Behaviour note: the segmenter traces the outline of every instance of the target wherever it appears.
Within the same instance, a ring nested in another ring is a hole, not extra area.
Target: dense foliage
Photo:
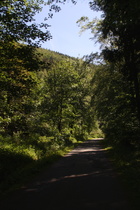
[[[96,109],[99,121],[100,121],[100,125],[105,135],[112,143],[117,144],[121,144],[129,147],[130,145],[137,146],[139,145],[139,137],[140,135],[139,122],[135,105],[135,100],[132,93],[133,89],[131,82],[128,82],[119,71],[117,66],[106,65],[101,68],[94,76],[93,81],[95,87],[93,91],[94,94],[92,99],[96,105]]]
[[[47,50],[39,49],[34,50],[25,45],[23,46],[16,43],[9,44],[11,45],[6,44],[4,49],[2,48],[3,55],[2,59],[1,80],[1,135],[11,135],[9,136],[19,135],[19,139],[26,134],[26,137],[36,133],[43,136],[53,136],[58,133],[66,135],[80,135],[91,131],[94,118],[94,114],[91,105],[91,91],[90,84],[95,66],[90,66],[82,61],[57,54]],[[26,57],[27,49],[29,54]]]
[[[51,38],[51,36],[47,28],[48,28],[48,24],[44,22],[40,24],[36,24],[34,17],[36,13],[40,12],[42,9],[43,0],[29,0],[31,1],[25,0],[2,0],[4,1],[0,1],[0,8],[1,16],[0,25],[1,33],[0,40],[3,41],[20,41],[25,42],[31,44],[36,44],[38,45],[40,41],[45,41]]]
[[[82,17],[78,22],[82,31],[90,29],[93,37],[102,44],[102,48],[101,55],[96,57],[99,59],[103,58],[101,70],[99,70],[93,80],[95,89],[93,91],[94,94],[93,99],[101,124],[101,126],[107,137],[111,139],[115,143],[125,143],[128,145],[132,144],[139,145],[140,135],[140,70],[139,66],[140,62],[139,56],[140,48],[139,42],[140,44],[139,24],[140,2],[131,0],[122,2],[114,0],[112,1],[105,0],[103,1],[95,0],[90,2],[91,10],[102,11],[102,16],[101,20],[94,19],[90,21],[87,17]],[[90,55],[90,59],[96,55]]]
[[[101,26],[102,35],[104,39],[109,39],[109,46],[103,50],[104,58],[112,63],[117,63],[117,62],[121,63],[120,69],[119,69],[124,76],[127,81],[129,86],[130,82],[133,87],[133,93],[137,109],[137,114],[140,122],[140,98],[139,75],[140,71],[139,67],[140,61],[139,56],[139,52],[140,36],[138,28],[140,23],[139,24],[140,15],[139,17],[140,7],[140,2],[136,0],[134,1],[130,0],[128,1],[122,1],[124,2],[116,1],[104,1],[102,2],[98,1],[94,1],[95,7],[100,8],[103,12],[103,20]]]
[[[1,88],[0,107],[0,156],[1,162],[0,169],[1,179],[4,182],[0,184],[2,191],[9,186],[9,182],[14,182],[13,179],[17,177],[19,173],[26,173],[26,168],[38,160],[41,160],[51,155],[51,156],[57,153],[61,149],[78,141],[85,140],[95,125],[96,118],[93,107],[91,105],[92,90],[90,85],[94,71],[97,67],[93,65],[90,65],[80,60],[64,55],[43,49],[25,45],[22,45],[16,42],[3,42],[1,45],[1,60],[0,83]]]

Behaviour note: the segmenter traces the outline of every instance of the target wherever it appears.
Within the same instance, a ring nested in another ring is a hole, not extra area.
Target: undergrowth
[[[38,143],[36,140],[36,144],[28,144],[26,145],[21,142],[17,144],[17,143],[9,141],[9,139],[7,138],[0,138],[0,193],[1,197],[5,196],[8,193],[18,188],[24,184],[24,183],[28,182],[35,176],[43,170],[44,170],[48,167],[54,162],[63,156],[75,147],[78,143],[78,141],[64,143],[64,142],[57,139],[53,140],[55,139],[51,137],[49,138],[44,136],[39,138]]]
[[[104,142],[104,146],[105,146],[109,156],[115,168],[119,175],[123,185],[124,185],[124,187],[127,191],[129,199],[130,202],[133,207],[133,209],[137,210],[140,209],[140,205],[139,201],[140,195],[140,148],[138,147],[134,147],[134,145],[128,145],[130,146],[122,145],[119,144],[117,145],[110,144],[106,139]]]

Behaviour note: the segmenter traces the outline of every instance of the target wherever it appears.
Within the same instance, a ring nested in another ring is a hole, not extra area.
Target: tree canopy
[[[140,2],[136,0],[134,1],[131,0],[127,1],[122,1],[124,2],[114,0],[112,1],[104,0],[106,1],[99,1],[97,0],[90,4],[91,9],[99,10],[99,9],[103,11],[103,18],[99,29],[102,35],[102,39],[109,39],[109,43],[102,52],[104,56],[105,60],[114,63],[118,63],[118,62],[122,64],[120,70],[127,80],[132,82],[135,98],[139,121],[140,119],[140,92],[139,77],[140,71],[139,67],[140,61],[139,57],[140,45],[140,34],[139,29],[140,21]]]
[[[48,26],[45,22],[40,24],[36,24],[35,21],[34,17],[36,13],[40,12],[42,8],[43,1],[39,0],[30,0],[32,1],[24,0],[4,0],[0,2],[1,21],[0,19],[1,37],[1,41],[20,41],[31,44],[34,40],[35,42],[33,43],[39,44],[40,41],[45,41],[51,38],[50,32],[47,30]],[[45,31],[41,29],[43,29],[44,27]]]

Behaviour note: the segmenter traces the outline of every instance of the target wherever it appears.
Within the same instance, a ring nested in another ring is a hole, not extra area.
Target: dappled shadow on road
[[[38,191],[42,190],[42,186],[44,190],[44,188],[46,183],[52,183],[60,181],[69,181],[68,179],[78,178],[83,177],[94,175],[95,177],[104,174],[104,175],[112,171],[109,161],[106,159],[105,150],[101,148],[101,143],[100,145],[99,140],[91,140],[83,143],[78,147],[69,153],[63,158],[51,167],[50,173],[46,174],[47,175],[47,179],[46,180],[46,176],[42,175],[40,183],[38,180],[38,183],[34,189],[25,188],[25,191]],[[112,175],[113,177],[113,172]]]
[[[85,176],[86,175],[101,173],[105,170],[103,169],[110,170],[107,166],[108,164],[109,166],[109,161],[105,162],[106,160],[105,153],[106,153],[104,149],[98,148],[101,146],[100,145],[95,139],[93,143],[93,141],[89,141],[82,144],[77,148],[68,154],[62,159],[52,166],[51,170],[50,179],[48,182],[52,182],[57,181],[68,178]]]
[[[6,207],[3,209],[12,209],[16,210],[29,209],[44,209],[51,210],[56,209],[74,210],[83,209],[106,210],[129,209],[126,202],[124,194],[120,187],[115,175],[109,162],[106,157],[106,151],[101,148],[101,143],[102,139],[93,139],[95,140],[90,140],[83,143],[78,147],[72,151],[59,161],[55,164],[48,170],[38,177],[35,182],[25,187],[9,202],[10,206],[11,207],[13,204],[14,208],[10,208]]]

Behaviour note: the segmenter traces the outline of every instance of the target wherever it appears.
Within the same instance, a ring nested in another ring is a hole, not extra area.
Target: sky
[[[72,4],[70,0],[66,0],[68,1],[64,4],[66,5],[60,4],[61,8],[61,11],[54,13],[53,18],[46,21],[48,22],[45,22],[52,26],[48,28],[53,38],[49,41],[43,43],[41,47],[47,49],[65,54],[73,57],[80,58],[93,52],[94,53],[98,51],[99,51],[99,44],[95,44],[95,41],[90,39],[92,35],[89,30],[88,30],[80,35],[80,28],[78,27],[77,20],[78,20],[83,16],[88,16],[90,20],[91,20],[96,17],[100,17],[101,14],[93,11],[89,8],[88,1],[86,0],[79,0],[76,5]],[[40,13],[36,16],[36,20],[38,23],[44,20],[44,16],[45,18],[47,13],[45,8],[44,8],[41,13]]]

